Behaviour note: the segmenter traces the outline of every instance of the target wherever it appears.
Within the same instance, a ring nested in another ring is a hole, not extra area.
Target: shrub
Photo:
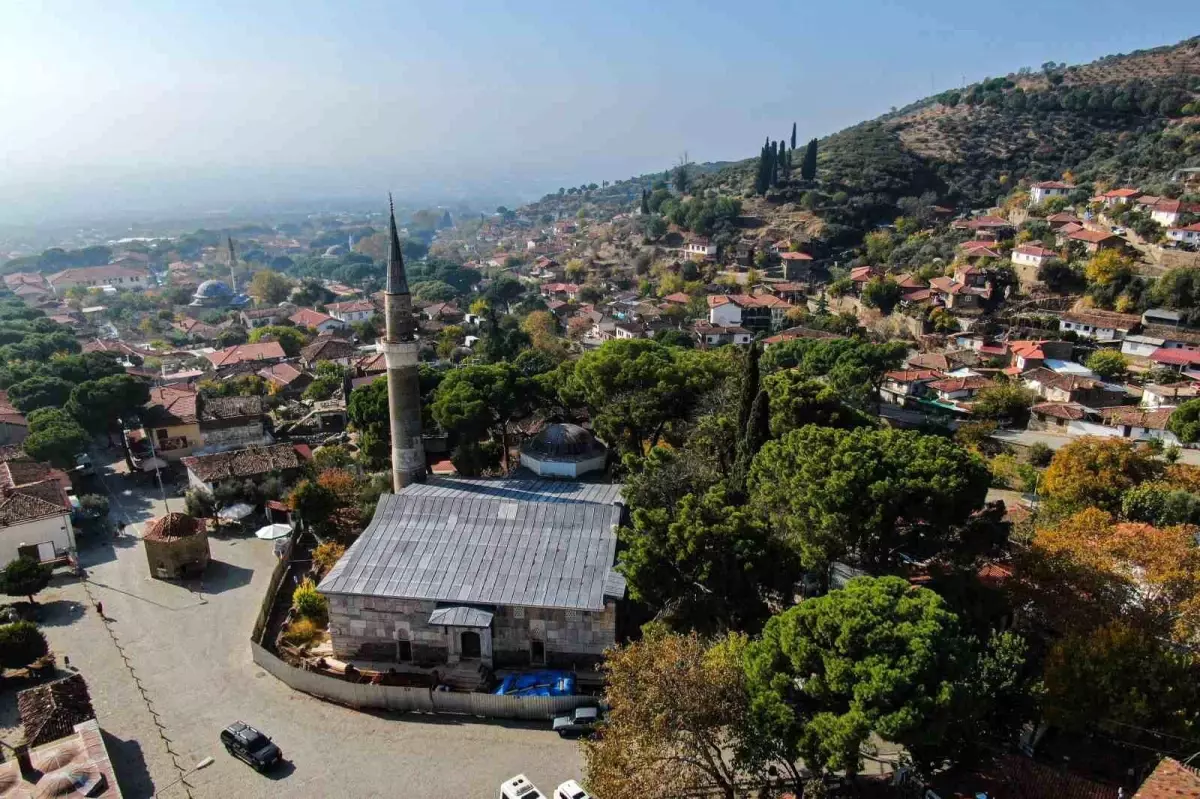
[[[329,571],[344,554],[346,550],[345,546],[335,541],[326,541],[317,546],[312,553],[313,566],[318,574],[323,575]]]
[[[32,622],[21,621],[0,626],[0,668],[21,668],[46,655],[49,650],[45,637]]]
[[[1041,468],[1048,466],[1053,457],[1054,452],[1049,446],[1041,442],[1036,442],[1028,448],[1027,457],[1029,464]]]
[[[283,638],[287,643],[299,646],[310,643],[321,635],[321,629],[313,620],[306,618],[301,618],[288,625],[283,634]]]
[[[318,592],[315,585],[311,579],[305,579],[295,590],[293,594],[293,607],[300,616],[314,620],[324,620],[327,615],[327,599]]]

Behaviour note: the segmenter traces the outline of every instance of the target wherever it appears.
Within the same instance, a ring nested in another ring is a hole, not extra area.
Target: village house
[[[554,282],[556,283],[545,283],[540,286],[540,292],[543,297],[552,297],[565,300],[577,300],[580,288],[579,284],[571,283]]]
[[[19,445],[24,441],[28,434],[28,423],[24,415],[12,405],[6,390],[0,390],[0,446]]]
[[[1180,441],[1175,434],[1165,429],[1166,425],[1174,409],[1169,408],[1161,408],[1153,410],[1148,410],[1138,407],[1125,406],[1102,409],[1101,414],[1102,424],[1115,431],[1113,435],[1132,440],[1141,440],[1158,439],[1167,444],[1179,445]]]
[[[260,362],[267,363],[283,360],[286,356],[281,344],[276,341],[254,343],[233,346],[204,355],[213,365],[218,370],[229,367],[234,367],[249,362]]]
[[[1086,338],[1101,342],[1113,342],[1123,340],[1127,334],[1139,327],[1142,322],[1137,314],[1124,314],[1096,309],[1064,312],[1060,318],[1059,330],[1064,332],[1071,331],[1081,338]]]
[[[1067,224],[1072,224],[1082,228],[1082,220],[1073,214],[1065,211],[1056,213],[1047,217],[1045,221],[1049,224],[1051,230],[1057,231]]]
[[[4,448],[0,465],[0,562],[7,563],[21,556],[28,556],[40,562],[54,561],[76,552],[75,536],[71,521],[70,482],[65,472],[27,457],[17,447]]]
[[[956,220],[951,226],[952,228],[973,231],[977,239],[991,241],[998,241],[1011,235],[1014,229],[1012,223],[1000,217],[989,215],[984,215],[965,220]]]
[[[958,248],[961,252],[960,259],[969,263],[976,263],[986,260],[993,261],[1003,258],[999,246],[995,242],[987,241],[971,240],[960,244]]]
[[[275,325],[287,317],[286,309],[275,307],[265,307],[267,308],[245,309],[239,312],[239,318],[243,326],[250,329]]]
[[[1009,365],[1004,371],[1011,375],[1018,375],[1035,368],[1045,366],[1048,360],[1066,360],[1070,358],[1074,348],[1072,342],[1043,340],[1020,340],[1008,342]]]
[[[428,305],[421,309],[421,314],[431,321],[437,321],[449,324],[456,323],[463,320],[464,314],[453,302],[436,302]]]
[[[684,254],[691,258],[711,259],[715,258],[717,254],[717,246],[706,237],[700,236],[689,236],[685,241],[683,249]]]
[[[371,300],[365,299],[332,303],[325,306],[329,315],[347,325],[357,322],[368,321],[377,311],[375,304]]]
[[[989,292],[986,288],[979,288],[958,280],[957,278],[943,277],[937,277],[930,280],[930,290],[934,298],[948,310],[955,311],[978,311]]]
[[[150,398],[143,408],[140,428],[129,430],[126,436],[136,468],[142,468],[139,462],[151,454],[151,445],[158,458],[167,462],[179,460],[203,445],[198,409],[199,397],[195,389],[187,386],[162,386],[150,388]],[[143,447],[139,442],[145,442]]]
[[[95,799],[122,799],[122,793],[83,675],[75,673],[19,691],[16,696],[15,710],[20,722],[22,748],[20,752],[7,758],[0,766],[0,784],[5,785],[5,795],[13,797],[86,796]]]
[[[329,628],[335,658],[447,664],[479,668],[546,666],[581,669],[593,668],[616,639],[616,605],[625,593],[625,581],[615,569],[616,531],[624,517],[620,486],[540,480],[449,480],[435,477],[381,497],[372,522],[317,587],[329,602]],[[427,553],[435,549],[443,555],[431,561]]]
[[[886,372],[880,391],[880,395],[883,401],[903,407],[913,404],[912,400],[925,396],[928,392],[929,384],[940,379],[943,374],[931,369],[905,369]]]
[[[742,346],[749,346],[753,339],[753,332],[737,325],[716,325],[703,320],[698,320],[693,326],[693,332],[701,349],[705,349],[730,344]]]
[[[1056,433],[1066,436],[1072,423],[1082,423],[1087,418],[1088,412],[1083,406],[1076,403],[1065,402],[1046,402],[1033,405],[1030,411],[1030,418],[1027,425],[1028,430]]]
[[[882,275],[881,269],[871,266],[861,266],[850,270],[848,277],[851,283],[851,290],[855,296],[860,296],[863,288],[869,281]]]
[[[1149,356],[1149,360],[1157,366],[1163,367],[1177,372],[1182,375],[1192,379],[1200,380],[1200,351],[1192,349],[1172,348],[1162,348],[1157,349]]]
[[[102,288],[108,286],[120,290],[138,290],[146,288],[149,278],[149,272],[144,268],[135,268],[114,264],[103,266],[70,268],[47,276],[46,281],[55,294],[61,296],[68,290],[77,286],[85,288]]]
[[[1080,375],[1060,374],[1044,367],[1038,367],[1020,375],[1025,386],[1036,392],[1039,398],[1047,402],[1064,403],[1075,403],[1091,408],[1107,407],[1121,404],[1126,398],[1125,391],[1109,390],[1102,381]]]
[[[210,341],[215,339],[222,333],[222,328],[207,324],[196,319],[185,317],[172,323],[172,327],[187,337],[190,341]]]
[[[613,332],[614,339],[633,339],[646,337],[646,331],[644,325],[631,321],[619,321],[614,323]]]
[[[1200,221],[1184,227],[1173,227],[1167,230],[1167,237],[1172,241],[1192,245],[1200,245]]]
[[[1088,229],[1079,229],[1067,235],[1067,241],[1080,243],[1089,254],[1094,254],[1101,250],[1120,249],[1126,246],[1125,240],[1119,236],[1108,232]]]
[[[783,269],[783,276],[785,280],[807,280],[811,274],[813,260],[812,256],[801,252],[788,251],[779,254]]]
[[[348,327],[346,323],[328,314],[308,308],[301,308],[287,318],[297,327],[315,330],[319,334],[328,333]]]
[[[1155,410],[1161,408],[1174,408],[1183,403],[1200,397],[1200,386],[1192,382],[1180,382],[1167,385],[1147,384],[1143,386],[1140,407],[1149,410]]]
[[[973,349],[960,349],[943,352],[929,352],[913,354],[906,357],[904,363],[905,370],[932,370],[947,375],[979,366],[982,360],[979,353]]]
[[[1070,236],[1077,232],[1085,229],[1081,222],[1068,222],[1057,228],[1055,232],[1055,241],[1058,246],[1066,246],[1070,240]]]
[[[979,375],[961,377],[947,377],[927,383],[927,387],[936,397],[940,403],[958,407],[960,402],[972,399],[981,389],[993,385],[993,381],[989,378]]]
[[[1159,346],[1166,349],[1200,349],[1200,330],[1189,329],[1182,327],[1143,323],[1141,334],[1162,342]]]
[[[744,327],[754,331],[767,331],[780,329],[785,322],[787,312],[794,307],[785,300],[769,294],[757,295],[738,294],[736,295],[708,295],[706,299],[709,310],[709,321],[712,325],[727,327]]]
[[[256,374],[263,378],[270,386],[273,394],[286,398],[298,398],[311,383],[313,379],[312,375],[296,367],[293,363],[284,362],[271,365],[259,370]]]
[[[776,334],[762,340],[764,349],[776,344],[799,339],[814,339],[819,340],[841,338],[837,334],[801,326],[795,326],[781,331]]]
[[[1187,203],[1176,199],[1160,198],[1149,207],[1151,219],[1165,228],[1175,228],[1180,219],[1186,214],[1200,214],[1200,203]]]
[[[1033,184],[1030,188],[1030,205],[1039,205],[1053,197],[1067,197],[1076,187],[1072,184],[1060,181],[1044,181]]]
[[[1138,189],[1125,187],[1111,190],[1092,199],[1101,202],[1106,208],[1111,208],[1124,203],[1132,202],[1143,194]]]
[[[302,465],[312,456],[306,445],[284,444],[262,447],[253,447],[215,454],[189,456],[182,461],[187,471],[189,486],[212,493],[220,483],[233,480],[240,481],[252,478],[261,478],[278,473],[286,482],[297,474]]]
[[[1057,253],[1053,250],[1035,244],[1027,243],[1015,248],[1011,254],[1011,260],[1019,283],[1024,287],[1038,282],[1038,272],[1042,266],[1057,257]]]
[[[327,361],[347,366],[361,356],[361,352],[350,341],[328,334],[321,334],[301,350],[300,355],[301,363],[307,368],[313,368],[319,361]]]

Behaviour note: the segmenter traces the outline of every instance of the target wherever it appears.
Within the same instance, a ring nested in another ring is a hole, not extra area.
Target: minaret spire
[[[389,410],[392,444],[393,490],[398,491],[408,484],[425,480],[426,468],[422,440],[420,394],[417,357],[419,344],[416,340],[416,323],[412,313],[411,298],[406,278],[391,194],[389,192],[389,246],[387,266],[387,280],[384,294],[386,331],[380,346],[386,358]]]

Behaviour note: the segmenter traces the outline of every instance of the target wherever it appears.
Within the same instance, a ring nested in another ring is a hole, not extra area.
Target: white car
[[[557,787],[553,799],[594,799],[591,795],[581,788],[577,782],[573,780],[568,780]]]

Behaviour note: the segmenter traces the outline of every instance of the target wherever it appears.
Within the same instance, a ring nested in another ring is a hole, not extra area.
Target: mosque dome
[[[578,477],[587,472],[603,469],[606,465],[607,449],[587,430],[577,425],[564,423],[554,423],[546,426],[533,437],[524,443],[521,449],[521,464],[540,476]]]
[[[194,299],[223,299],[231,296],[232,292],[227,284],[219,280],[210,279],[202,282],[198,287],[194,295]]]

